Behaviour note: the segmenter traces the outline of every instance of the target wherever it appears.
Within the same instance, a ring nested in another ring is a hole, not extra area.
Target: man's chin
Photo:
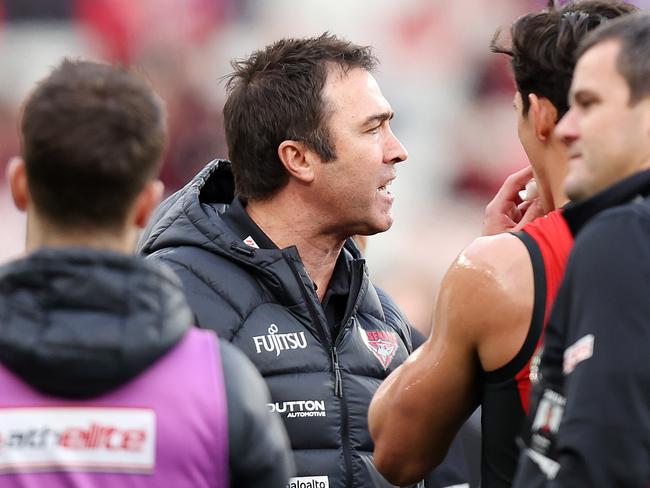
[[[568,176],[564,184],[564,189],[566,194],[571,201],[576,202],[589,198],[590,194],[583,182],[575,181]]]
[[[386,221],[373,223],[365,225],[364,227],[359,229],[355,234],[365,236],[370,236],[385,232],[390,229],[393,223],[393,219],[392,218]]]
[[[381,223],[379,223],[370,230],[366,235],[373,235],[385,232],[389,230],[392,226],[393,225],[393,221],[392,217]]]

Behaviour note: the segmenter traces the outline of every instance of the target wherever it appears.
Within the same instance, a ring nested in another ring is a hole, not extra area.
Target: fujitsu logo
[[[267,352],[275,352],[276,358],[282,351],[287,350],[304,349],[308,346],[304,332],[278,333],[279,330],[277,324],[271,324],[268,329],[268,335],[260,336],[254,336],[253,338],[257,354],[260,354],[263,350]]]

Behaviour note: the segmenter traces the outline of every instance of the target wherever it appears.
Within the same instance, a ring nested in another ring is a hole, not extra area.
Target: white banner
[[[67,470],[101,472],[151,472],[155,464],[155,439],[156,431],[155,412],[150,409],[139,408],[91,407],[22,407],[18,408],[0,408],[0,472],[55,471]]]

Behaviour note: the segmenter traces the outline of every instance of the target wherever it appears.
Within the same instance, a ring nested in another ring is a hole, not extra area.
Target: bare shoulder
[[[496,235],[480,237],[471,242],[457,258],[467,260],[474,264],[493,269],[495,271],[507,272],[512,265],[520,261],[524,261],[528,259],[528,253],[524,244],[519,238],[509,233],[504,233]]]
[[[532,276],[532,270],[527,249],[523,243],[516,237],[510,234],[498,234],[500,235],[480,237],[471,242],[456,258],[445,276],[441,293],[446,289],[465,296],[470,291],[476,294],[473,298],[507,298],[513,295],[517,295],[518,288],[528,275]],[[476,300],[467,300],[472,303]]]
[[[483,368],[487,370],[495,369],[508,361],[518,351],[525,338],[532,315],[534,295],[532,265],[526,247],[516,236],[509,234],[481,237],[473,241],[459,254],[444,278],[439,295],[434,327],[444,323],[456,329],[453,335],[463,335],[468,342],[473,343],[479,355]]]

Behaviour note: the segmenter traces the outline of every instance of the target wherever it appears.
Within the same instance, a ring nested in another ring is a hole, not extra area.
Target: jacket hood
[[[225,210],[234,198],[234,182],[230,162],[225,160],[214,160],[206,165],[188,184],[163,201],[152,217],[140,240],[138,251],[146,255],[165,248],[187,245],[200,247],[209,246],[209,241],[217,241],[221,240],[232,241],[236,240],[236,236],[228,232],[226,226],[222,224],[217,212]]]
[[[115,253],[78,248],[42,249],[0,268],[0,362],[32,386],[44,393],[71,398],[87,398],[110,391],[137,375],[163,355],[180,340],[191,325],[192,316],[186,304],[180,283],[172,272],[158,264]]]

